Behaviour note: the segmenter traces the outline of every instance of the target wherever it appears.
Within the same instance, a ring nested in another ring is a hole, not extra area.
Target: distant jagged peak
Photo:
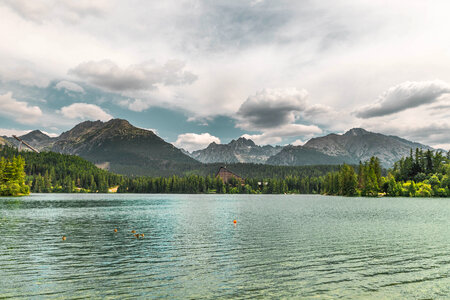
[[[214,141],[210,143],[206,148],[193,151],[192,154],[200,153],[201,152],[205,150],[213,151],[219,149],[219,147],[223,146],[223,144],[219,144]]]
[[[84,129],[84,128],[97,127],[102,125],[103,123],[103,122],[99,120],[95,121],[87,120],[88,121],[84,121],[74,126],[71,130]]]
[[[251,146],[253,147],[257,145],[250,139],[244,138],[246,137],[241,136],[237,140],[233,140],[228,144],[234,144],[234,143],[247,146]]]
[[[372,133],[362,128],[353,128],[349,130],[343,135],[348,136],[360,136]]]
[[[28,133],[29,134],[37,135],[35,134],[43,135],[47,135],[40,130],[38,129],[35,130],[34,130]]]
[[[106,122],[105,121],[105,125],[108,125],[120,127],[123,127],[134,126],[130,124],[128,120],[117,118],[116,119],[112,119]]]
[[[50,138],[50,136],[37,129],[21,136],[21,138],[31,137],[35,137],[35,138],[39,137],[44,138]]]
[[[211,148],[219,146],[221,147],[238,146],[249,146],[253,147],[257,145],[250,139],[248,139],[244,137],[239,137],[237,140],[233,139],[227,144],[219,144],[214,141],[209,144],[207,148]]]

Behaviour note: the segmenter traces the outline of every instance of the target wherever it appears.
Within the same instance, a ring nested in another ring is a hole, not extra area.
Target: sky
[[[211,142],[226,143],[241,136],[252,139],[256,144],[301,145],[311,138],[332,133],[342,133],[355,127],[404,138],[443,149],[450,149],[450,6],[449,0],[433,1],[335,0],[331,1],[285,0],[146,1],[92,0],[0,0],[0,135],[22,134],[38,128],[54,137],[85,120],[126,119],[135,126],[152,130],[167,141],[190,151],[204,148]]]

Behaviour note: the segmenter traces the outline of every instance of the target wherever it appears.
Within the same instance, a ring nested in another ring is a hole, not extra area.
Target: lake
[[[22,198],[0,198],[0,298],[18,297],[31,298],[184,298],[199,299],[278,298],[351,299],[450,298],[450,199],[404,198],[353,198],[300,195],[149,195],[138,194],[35,194]],[[144,238],[136,239],[130,230],[145,234]]]

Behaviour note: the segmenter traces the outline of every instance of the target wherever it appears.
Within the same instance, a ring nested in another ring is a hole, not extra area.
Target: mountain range
[[[227,144],[218,144],[214,142],[212,143],[206,148],[202,150],[195,151],[190,155],[197,160],[203,163],[212,163],[216,162],[231,163],[264,163],[272,156],[280,152],[284,148],[280,146],[273,146],[269,145],[261,146],[256,145],[252,140],[241,137],[239,139],[233,140]]]
[[[360,128],[354,128],[343,134],[330,134],[312,139],[302,146],[258,146],[252,140],[241,137],[226,144],[211,143],[204,149],[190,153],[178,148],[160,138],[152,131],[135,127],[125,120],[119,119],[113,119],[107,122],[95,121],[86,121],[79,124],[57,137],[51,137],[38,130],[33,131],[19,137],[40,151],[50,151],[81,156],[101,167],[117,173],[129,175],[141,175],[164,176],[189,172],[206,163],[257,163],[273,165],[298,166],[307,165],[332,165],[345,163],[356,164],[360,161],[365,161],[372,156],[377,156],[384,167],[390,167],[396,161],[410,153],[411,149],[419,148],[435,150],[428,146],[406,140],[399,137],[370,132]],[[18,145],[17,141],[10,137],[1,137],[0,144]]]
[[[331,134],[321,137],[311,139],[302,146],[290,146],[286,147],[267,161],[268,164],[281,165],[295,165],[322,164],[327,161],[330,164],[343,164],[341,163],[356,164],[367,160],[374,156],[379,157],[381,164],[385,167],[391,167],[397,161],[410,154],[411,149],[420,148],[426,150],[434,150],[432,147],[406,140],[395,136],[391,136],[370,132],[360,128],[354,128],[341,135],[335,134]]]
[[[113,119],[107,122],[95,121],[86,121],[79,124],[55,138],[51,138],[40,131],[36,130],[20,137],[34,147],[42,151],[49,151],[80,156],[94,163],[100,167],[120,174],[133,175],[145,175],[160,176],[172,175],[172,170],[190,169],[201,163],[186,155],[182,151],[171,144],[166,142],[151,131],[132,126],[128,121],[120,119]]]

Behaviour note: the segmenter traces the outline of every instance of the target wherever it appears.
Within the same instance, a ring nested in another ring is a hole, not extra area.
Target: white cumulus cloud
[[[14,135],[19,136],[24,135],[32,131],[33,130],[26,130],[14,129],[0,128],[0,136],[10,136]]]
[[[293,146],[300,146],[305,144],[305,142],[299,139],[298,139],[291,143]]]
[[[147,109],[151,106],[151,102],[140,99],[127,99],[119,102],[119,106],[120,105],[123,107],[125,107],[132,111],[139,112],[143,111]]]
[[[0,115],[13,119],[17,122],[25,124],[33,124],[38,123],[42,115],[41,109],[37,106],[30,106],[28,102],[18,101],[12,97],[12,93],[9,92],[3,95],[0,95]]]
[[[51,137],[56,137],[60,135],[57,133],[52,133],[45,131],[42,130],[40,131],[47,135]]]
[[[322,130],[318,127],[314,125],[291,124],[287,124],[273,129],[267,130],[260,134],[252,134],[254,135],[247,134],[241,135],[246,138],[253,140],[257,145],[275,144],[279,143],[285,138],[302,136],[300,137],[311,137],[318,134],[322,134]]]
[[[263,134],[256,134],[250,135],[252,134],[245,134],[241,136],[243,137],[251,140],[256,143],[255,144],[259,145],[263,145],[276,144],[281,142],[282,140],[282,138],[277,136],[272,136],[269,134],[265,133]]]
[[[101,107],[93,104],[81,103],[74,103],[66,107],[62,107],[60,111],[63,116],[70,119],[87,120],[96,120],[107,121],[113,118],[113,116],[104,111]]]
[[[57,90],[61,90],[63,89],[67,91],[80,93],[84,93],[85,92],[83,88],[79,85],[75,83],[68,81],[64,81],[61,81],[56,84],[55,87]]]
[[[433,148],[438,149],[443,149],[447,151],[450,151],[450,143],[445,143],[447,144],[435,144],[431,145]]]
[[[220,144],[221,142],[219,138],[211,135],[208,133],[197,134],[193,133],[185,133],[179,135],[177,139],[173,144],[178,148],[182,148],[190,152],[201,149],[206,148],[210,143],[214,142]]]

